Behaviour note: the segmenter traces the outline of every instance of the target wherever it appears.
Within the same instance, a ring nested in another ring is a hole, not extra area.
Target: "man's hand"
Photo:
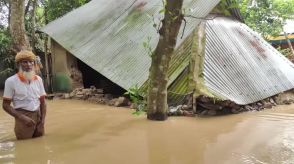
[[[33,135],[33,137],[38,137],[43,136],[45,132],[44,127],[44,122],[45,124],[44,120],[40,119],[42,120],[37,124],[35,132]]]
[[[41,123],[44,127],[45,121],[45,119],[43,118],[41,118],[40,125]]]
[[[38,131],[43,132],[44,132],[44,123],[45,125],[44,121],[41,121],[38,125],[37,123],[37,127]]]
[[[37,125],[37,128],[44,129],[45,121],[44,117],[43,119],[42,117],[40,121]]]
[[[30,118],[25,115],[21,115],[19,118],[19,120],[21,120],[26,126],[30,127],[36,125],[36,122]]]
[[[2,106],[5,111],[9,114],[17,119],[18,119],[22,122],[27,126],[30,127],[35,125],[36,123],[35,121],[25,115],[22,114],[18,112],[10,106],[11,102],[11,100],[7,99],[3,99],[3,103]]]

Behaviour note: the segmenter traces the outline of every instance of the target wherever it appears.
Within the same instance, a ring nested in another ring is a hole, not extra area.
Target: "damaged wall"
[[[77,88],[83,86],[82,81],[82,76],[77,66],[77,60],[74,56],[69,53],[61,46],[55,41],[52,39],[51,43],[52,59],[53,79],[53,88],[54,92],[67,92],[71,91],[75,88]]]

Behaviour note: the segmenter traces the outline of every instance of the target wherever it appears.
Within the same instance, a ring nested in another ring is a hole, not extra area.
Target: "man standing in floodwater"
[[[9,114],[15,118],[15,126],[14,131],[17,139],[27,139],[37,137],[44,135],[44,128],[46,112],[45,95],[46,95],[42,79],[36,75],[35,70],[35,64],[36,56],[30,51],[20,51],[15,57],[16,65],[18,69],[18,73],[10,77],[5,81],[5,85],[3,97],[3,109]],[[13,106],[10,105],[12,101]]]

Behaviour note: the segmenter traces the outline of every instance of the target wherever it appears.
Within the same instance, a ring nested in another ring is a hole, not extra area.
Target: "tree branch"
[[[186,26],[187,22],[185,18],[183,18],[184,23],[183,32],[182,30],[181,40],[183,38]]]
[[[26,15],[28,13],[31,2],[31,0],[29,0],[26,6],[25,10],[25,14],[23,15]]]
[[[196,19],[207,20],[212,20],[216,18],[218,16],[210,17],[212,18],[201,17],[197,17],[190,15],[184,15],[184,17],[188,17]]]

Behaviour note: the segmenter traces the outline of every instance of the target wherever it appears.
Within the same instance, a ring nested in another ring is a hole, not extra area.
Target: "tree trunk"
[[[183,0],[167,0],[166,2],[164,19],[162,21],[162,26],[159,31],[160,36],[158,44],[152,56],[152,61],[150,69],[149,77],[149,81],[147,109],[147,118],[151,120],[167,120],[167,107],[168,109],[167,100],[167,94],[168,72],[169,64],[176,45],[176,41],[183,18],[182,11]]]
[[[36,53],[35,49],[36,39],[35,29],[36,27],[36,8],[37,0],[33,0],[32,3],[34,4],[32,4],[31,19],[32,26],[31,39],[31,45],[34,52]]]
[[[48,43],[50,38],[45,33],[44,43],[44,47],[45,63],[45,82],[47,90],[50,93],[52,93],[53,90],[51,81],[50,72],[52,71],[49,71],[49,62],[48,57],[49,59],[48,47]],[[48,8],[46,4],[44,3],[43,2],[44,10],[44,14],[45,24],[47,25],[49,21],[48,20],[48,13],[47,15]]]
[[[31,49],[25,32],[24,17],[24,0],[15,0],[11,1],[11,8],[10,27],[10,32],[12,37],[13,43],[13,49],[16,53],[17,52],[21,50],[29,50]]]

